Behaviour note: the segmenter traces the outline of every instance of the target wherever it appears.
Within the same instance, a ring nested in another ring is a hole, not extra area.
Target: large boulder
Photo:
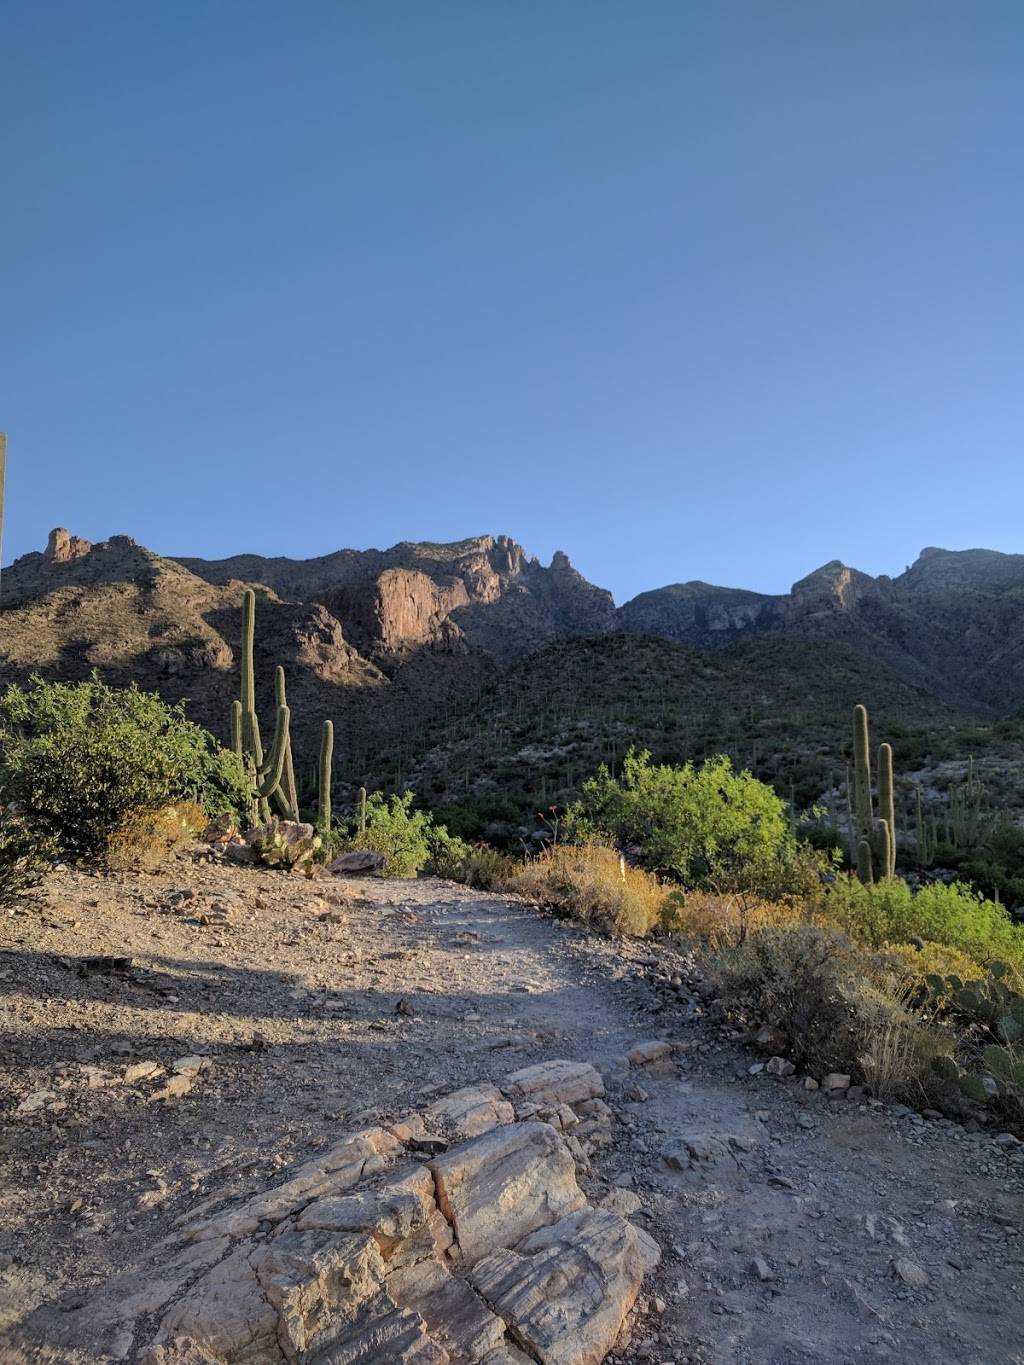
[[[511,1328],[516,1338],[544,1365],[599,1365],[613,1345],[638,1294],[644,1275],[658,1264],[661,1252],[647,1234],[613,1212],[586,1208],[525,1238],[516,1248],[493,1252],[473,1267],[468,1278],[481,1295]]]
[[[439,1208],[453,1226],[459,1255],[467,1265],[496,1249],[516,1245],[523,1237],[581,1208],[586,1201],[577,1183],[574,1160],[556,1130],[546,1123],[522,1123],[499,1128],[449,1151],[430,1163]]]

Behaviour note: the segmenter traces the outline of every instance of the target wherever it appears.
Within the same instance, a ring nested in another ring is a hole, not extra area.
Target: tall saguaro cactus
[[[331,796],[334,732],[331,720],[326,720],[323,725],[319,762],[318,803],[318,827],[322,833],[328,833],[331,823]]]
[[[854,709],[854,771],[857,874],[861,881],[888,880],[896,875],[896,827],[893,764],[893,751],[889,743],[882,743],[878,753],[878,818],[875,817],[872,785],[868,712],[865,706],[858,704]]]
[[[275,671],[276,716],[274,737],[269,755],[264,755],[255,701],[255,592],[247,588],[242,596],[241,699],[233,701],[231,715],[231,746],[249,773],[253,788],[252,820],[264,823],[269,819],[271,798],[286,819],[296,821],[300,818],[290,731],[290,710],[287,701],[284,667],[278,666]],[[329,821],[330,797],[330,759],[328,755],[328,790],[326,800]],[[333,725],[326,721],[331,731],[331,750],[333,746]],[[321,810],[324,799],[321,785]],[[321,784],[324,766],[321,760]]]
[[[870,838],[873,831],[873,819],[868,714],[865,706],[859,703],[854,709],[854,765],[855,787],[855,810],[858,828],[861,838]]]
[[[887,833],[879,839],[879,862],[884,871],[883,875],[891,879],[895,876],[896,866],[896,830],[893,761],[893,752],[890,744],[882,743],[879,749],[878,799],[879,813],[879,825],[885,827]],[[884,861],[881,855],[884,848],[885,855]]]

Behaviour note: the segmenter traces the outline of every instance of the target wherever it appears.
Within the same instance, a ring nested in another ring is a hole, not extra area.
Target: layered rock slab
[[[110,1359],[154,1365],[481,1365],[594,1365],[608,1354],[658,1252],[648,1236],[614,1211],[592,1209],[577,1182],[573,1138],[561,1134],[600,1103],[601,1078],[588,1064],[559,1062],[513,1074],[499,1087],[478,1084],[436,1101],[389,1132],[378,1128],[347,1135],[322,1156],[298,1168],[280,1186],[229,1202],[208,1201],[141,1266],[115,1279],[81,1310],[56,1317],[62,1326],[46,1342],[84,1342]],[[414,1161],[395,1133],[422,1131],[426,1122],[452,1135],[484,1129],[428,1163]],[[513,1104],[533,1113],[546,1104],[550,1121],[515,1121]]]

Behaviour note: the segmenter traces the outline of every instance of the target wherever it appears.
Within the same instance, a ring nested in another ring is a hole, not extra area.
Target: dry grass
[[[106,865],[110,871],[158,871],[174,853],[191,845],[206,827],[207,819],[201,808],[193,803],[183,802],[155,810],[139,810],[131,813],[122,825],[110,838],[105,854]]]
[[[905,998],[883,991],[878,992],[878,1006],[874,1012],[865,1012],[865,1050],[860,1059],[864,1081],[878,1098],[888,1101],[899,1100],[925,1104],[934,1097],[940,1085],[938,1075],[932,1064],[938,1056],[952,1054],[952,1040],[942,1031],[911,1011]]]
[[[658,879],[648,872],[626,865],[613,849],[591,843],[577,846],[558,846],[543,857],[528,862],[511,876],[509,888],[545,905],[563,910],[581,919],[617,933],[643,936],[661,923],[666,893]]]
[[[702,942],[713,950],[738,945],[748,933],[764,928],[808,922],[811,913],[803,907],[754,899],[740,894],[722,894],[703,891],[677,891],[666,896],[663,921],[667,931]]]

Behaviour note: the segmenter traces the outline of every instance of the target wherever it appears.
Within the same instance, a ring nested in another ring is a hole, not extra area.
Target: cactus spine
[[[334,733],[332,721],[328,720],[323,723],[319,763],[318,802],[318,827],[323,834],[329,831],[331,822],[331,794]]]

